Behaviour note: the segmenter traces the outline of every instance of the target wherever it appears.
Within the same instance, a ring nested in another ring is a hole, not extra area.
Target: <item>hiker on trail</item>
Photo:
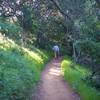
[[[59,57],[59,46],[58,45],[54,45],[53,48],[54,54],[56,59],[57,58]]]

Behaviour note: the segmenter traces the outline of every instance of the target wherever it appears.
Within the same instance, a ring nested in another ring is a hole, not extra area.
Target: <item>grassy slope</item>
[[[75,68],[71,68],[70,66],[72,62],[67,56],[64,61],[63,59],[61,66],[62,70],[62,71],[64,74],[64,76],[65,80],[69,82],[69,85],[70,83],[72,87],[77,91],[81,98],[81,100],[100,100],[100,92],[96,90],[94,90],[96,89],[92,87],[85,83],[86,82],[82,80],[83,78],[89,74],[90,74],[90,71],[89,70],[82,67],[83,66],[76,65]]]
[[[29,50],[29,49],[22,47],[21,47],[16,44],[11,40],[4,37],[3,38],[1,34],[0,36],[0,100],[29,100],[29,94],[31,91],[35,86],[40,77],[41,70],[43,69],[44,65],[44,64],[48,59],[48,55],[45,53],[35,48],[34,49],[33,51]]]

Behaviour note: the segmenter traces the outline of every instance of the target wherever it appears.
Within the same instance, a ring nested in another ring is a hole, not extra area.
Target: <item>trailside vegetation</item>
[[[62,74],[63,72],[64,78],[73,88],[78,94],[79,95],[81,100],[99,100],[100,98],[100,92],[99,90],[95,90],[97,89],[91,85],[93,84],[90,85],[88,76],[92,74],[91,70],[86,68],[86,67],[81,66],[77,64],[76,64],[74,68],[73,69],[72,62],[73,62],[70,57],[65,57],[61,64]],[[87,83],[86,80],[86,76],[87,78]],[[94,79],[96,78],[95,76]]]
[[[29,100],[31,96],[31,92],[34,91],[35,87],[37,86],[37,82],[38,82],[40,78],[40,74],[44,67],[44,64],[47,62],[48,58],[49,55],[45,52],[41,51],[38,49],[34,47],[32,48],[34,49],[30,49],[23,47],[22,47],[18,45],[12,40],[6,37],[0,35],[0,100]]]

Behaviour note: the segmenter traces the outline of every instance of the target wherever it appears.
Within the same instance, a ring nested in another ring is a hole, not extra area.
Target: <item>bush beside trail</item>
[[[75,67],[70,66],[72,65],[72,61],[69,57],[65,57],[61,64],[61,68],[64,76],[64,78],[73,88],[73,90],[74,88],[76,92],[77,91],[80,96],[81,100],[100,100],[100,92],[98,90],[97,91],[95,87],[91,87],[93,86],[89,84],[91,83],[88,84],[88,81],[90,80],[86,80],[87,76],[90,76],[92,72],[91,73],[90,69],[88,69],[82,66],[76,64]]]
[[[33,51],[26,48],[22,47],[18,45],[8,38],[1,36],[0,37],[0,100],[28,100],[30,98],[30,94],[32,90],[33,90],[40,78],[40,74],[42,69],[43,69],[44,65],[48,59],[48,56],[46,52],[41,51],[38,49],[34,47]]]

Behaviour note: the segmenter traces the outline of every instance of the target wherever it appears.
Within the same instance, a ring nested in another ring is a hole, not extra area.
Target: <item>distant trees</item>
[[[46,0],[43,2],[41,1],[41,7],[45,8],[45,14],[47,14],[47,12],[51,11],[48,16],[47,15],[45,20],[45,16],[41,14],[41,20],[46,23],[45,26],[45,28],[43,28],[45,35],[51,40],[55,42],[55,41],[61,44],[61,45],[66,53],[72,54],[72,56],[75,62],[84,63],[82,64],[91,65],[92,70],[95,74],[98,73],[99,70],[97,70],[100,64],[100,63],[99,59],[100,53],[97,51],[100,50],[100,46],[99,45],[100,41],[99,36],[100,38],[100,28],[99,11],[97,11],[96,3],[98,4],[99,4],[97,0],[97,2],[94,1],[96,0],[62,0],[49,0],[51,1]],[[58,35],[61,37],[59,39]],[[47,3],[45,2],[48,1]],[[48,29],[49,27],[49,31]],[[60,31],[59,29],[60,27]],[[56,38],[57,36],[57,40]],[[41,10],[40,11],[41,13]],[[60,33],[60,36],[59,34]]]
[[[33,4],[34,2],[30,0],[2,0],[0,3],[0,15],[1,21],[3,18],[4,22],[6,22],[4,21],[11,23],[13,23],[20,27],[21,27],[21,32],[20,30],[19,39],[21,35],[22,44],[24,44],[22,45],[26,44],[27,40],[31,35],[30,33],[32,33],[36,30],[37,26],[37,23],[35,19],[34,21],[34,11],[32,10],[33,8]],[[2,25],[1,27],[1,31],[3,29]],[[32,36],[31,38],[33,38]],[[6,28],[5,29],[6,31]]]

